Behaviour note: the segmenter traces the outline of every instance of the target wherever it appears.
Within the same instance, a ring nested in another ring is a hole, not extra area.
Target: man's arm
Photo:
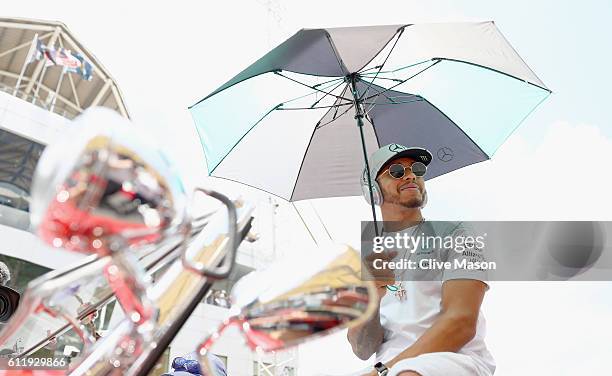
[[[379,293],[378,300],[378,306],[374,315],[369,320],[362,324],[348,329],[347,337],[354,353],[359,359],[366,360],[378,350],[383,341],[384,330],[380,322],[380,315],[379,311],[380,301],[386,292],[386,286],[377,287]]]
[[[372,317],[363,324],[348,329],[347,337],[354,353],[359,359],[366,360],[374,353],[375,353],[383,342],[384,330],[380,322],[380,302],[387,291],[386,285],[391,285],[395,283],[395,277],[393,273],[390,269],[386,269],[378,270],[373,267],[375,260],[388,261],[392,259],[398,254],[395,250],[390,252],[372,253],[365,257],[363,266],[371,276],[377,289],[377,308]]]
[[[449,280],[444,283],[442,289],[442,308],[441,313],[432,326],[424,332],[422,336],[411,346],[407,348],[386,364],[389,368],[402,359],[414,357],[422,354],[436,352],[457,352],[475,336],[477,320],[486,289],[486,284],[478,280]]]

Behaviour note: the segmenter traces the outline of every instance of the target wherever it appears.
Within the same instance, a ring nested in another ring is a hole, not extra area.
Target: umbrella
[[[359,180],[368,154],[389,143],[424,147],[432,152],[434,159],[428,167],[427,180],[471,164],[488,160],[518,126],[551,92],[521,58],[492,22],[417,24],[316,29],[302,29],[190,108],[205,153],[209,175],[247,184],[290,201],[361,194]]]

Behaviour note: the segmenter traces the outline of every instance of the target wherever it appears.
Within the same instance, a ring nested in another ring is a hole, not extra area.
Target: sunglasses
[[[415,162],[407,167],[403,165],[398,163],[390,165],[388,169],[384,171],[388,171],[390,176],[396,179],[402,179],[406,174],[406,170],[410,170],[416,177],[422,177],[426,174],[427,168],[425,164],[421,162]]]

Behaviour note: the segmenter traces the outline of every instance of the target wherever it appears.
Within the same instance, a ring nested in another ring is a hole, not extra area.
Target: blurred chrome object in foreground
[[[210,286],[207,277],[225,278],[231,270],[238,244],[249,230],[251,209],[242,209],[239,224],[236,206],[225,196],[212,190],[196,189],[207,200],[208,215],[202,228],[196,229],[186,208],[187,197],[178,176],[174,174],[166,157],[144,136],[145,131],[109,110],[89,109],[72,124],[79,132],[66,136],[63,141],[49,146],[42,156],[35,174],[32,192],[32,223],[41,239],[51,246],[50,254],[64,250],[93,254],[86,261],[66,270],[49,273],[31,283],[18,311],[0,335],[0,344],[5,346],[22,337],[35,337],[40,331],[58,334],[68,326],[80,337],[84,346],[79,357],[72,362],[70,372],[75,375],[133,375],[148,371],[202,298]],[[90,322],[97,309],[115,298],[126,317],[97,342]],[[52,338],[37,341],[29,340],[25,351],[13,356],[24,357],[41,348]],[[154,284],[150,275],[155,272],[160,272]],[[47,320],[32,320],[45,315]],[[219,201],[225,209],[219,209]]]
[[[48,146],[41,157],[33,179],[31,214],[32,223],[43,240],[52,246],[80,252],[104,254],[130,246],[138,246],[159,242],[169,233],[176,232],[185,222],[186,195],[180,180],[171,167],[167,159],[147,136],[146,129],[134,125],[130,121],[107,109],[95,108],[87,111],[76,119],[71,126],[79,131],[68,135],[59,142]]]
[[[224,330],[230,327],[236,327],[244,336],[248,347],[255,351],[272,352],[295,346],[316,337],[325,335],[364,322],[374,313],[377,300],[376,290],[372,282],[362,281],[360,277],[361,263],[358,253],[348,246],[335,245],[311,252],[280,260],[265,270],[252,272],[237,282],[232,292],[232,315],[222,323],[218,330],[203,341],[198,349],[201,364],[206,364],[208,375],[215,375],[213,365],[207,363],[208,356]]]

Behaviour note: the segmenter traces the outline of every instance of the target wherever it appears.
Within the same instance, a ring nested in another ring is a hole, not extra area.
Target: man
[[[495,364],[484,343],[485,321],[479,310],[487,287],[485,270],[464,270],[416,271],[410,281],[401,279],[404,274],[395,274],[390,270],[376,270],[370,265],[373,257],[390,260],[397,256],[416,260],[436,258],[446,261],[457,258],[479,256],[478,250],[470,249],[471,253],[458,253],[451,249],[420,249],[413,253],[401,250],[372,254],[366,258],[369,268],[374,276],[378,291],[379,309],[372,319],[362,325],[349,329],[348,338],[354,353],[364,361],[376,352],[377,363],[372,375],[431,376],[493,375]],[[374,203],[380,206],[384,222],[377,225],[384,227],[382,235],[392,235],[398,233],[435,235],[439,236],[464,234],[468,232],[462,224],[441,222],[424,222],[421,210],[427,201],[424,179],[426,169],[432,159],[431,153],[421,148],[408,148],[394,143],[381,148],[371,155],[369,162],[370,171],[365,170],[362,179],[366,200],[371,201],[367,178],[369,172],[374,192]]]

